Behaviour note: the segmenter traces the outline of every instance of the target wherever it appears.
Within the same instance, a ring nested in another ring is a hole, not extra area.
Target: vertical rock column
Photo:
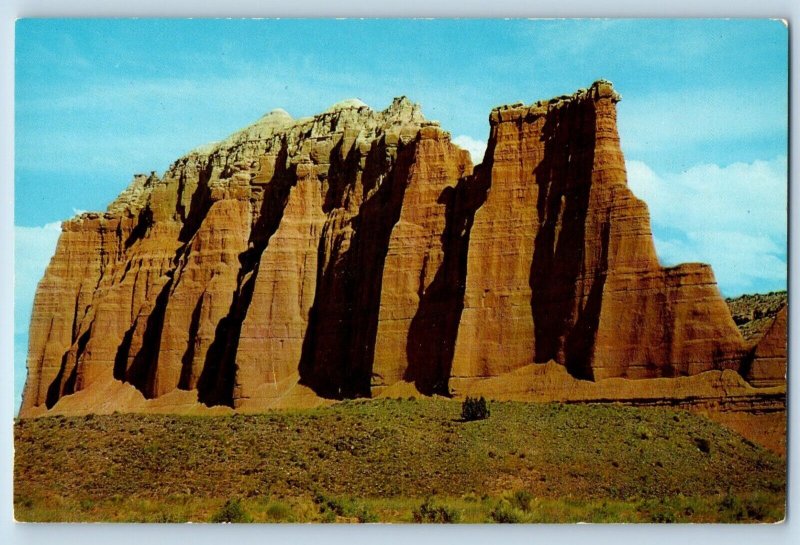
[[[297,183],[291,190],[279,225],[262,254],[254,275],[252,297],[241,328],[235,360],[236,364],[233,398],[235,408],[259,399],[266,400],[282,395],[299,376],[298,369],[310,311],[316,291],[319,240],[326,217],[323,211],[323,192],[312,165],[306,164],[297,169]]]
[[[744,353],[743,342],[718,291],[709,266],[692,264],[671,268],[660,267],[655,253],[646,205],[629,191],[616,125],[616,102],[620,99],[608,82],[598,81],[587,90],[527,107],[515,105],[493,110],[487,164],[490,179],[487,201],[476,213],[469,246],[464,310],[457,338],[453,370],[455,377],[481,377],[498,375],[533,362],[558,361],[576,377],[590,379],[614,377],[645,378],[694,374],[711,369],[737,368]]]
[[[466,272],[466,285],[463,310],[456,340],[452,371],[453,377],[486,377],[509,371],[532,361],[535,348],[534,326],[531,311],[531,289],[529,281],[534,248],[533,243],[539,222],[537,207],[538,190],[534,171],[544,157],[544,143],[541,137],[545,117],[539,113],[526,120],[528,109],[518,105],[494,110],[490,117],[491,130],[487,153],[483,166],[488,172],[489,192],[485,202],[476,212],[470,236]]]
[[[178,388],[189,390],[195,389],[205,366],[208,349],[216,337],[219,321],[228,314],[237,285],[237,275],[240,267],[239,255],[245,251],[250,229],[251,211],[249,201],[231,198],[223,198],[213,203],[199,228],[184,250],[172,282],[163,322],[158,355],[151,372],[148,396],[157,397]]]
[[[456,186],[473,169],[468,153],[452,144],[448,133],[436,127],[423,127],[415,145],[413,162],[409,171],[399,219],[392,229],[383,270],[373,368],[373,385],[388,385],[403,379],[414,381],[420,390],[431,393],[435,390],[446,391],[456,326],[460,315],[459,278],[457,267],[451,260],[445,264],[446,254],[458,250],[448,247],[450,240],[446,231],[448,216],[454,214]]]
[[[36,291],[30,328],[27,366],[28,374],[20,413],[24,413],[26,409],[43,404],[48,401],[48,390],[57,382],[51,402],[58,398],[62,389],[64,356],[78,339],[78,330],[80,322],[89,307],[100,280],[103,267],[102,242],[100,235],[105,220],[101,218],[90,219],[82,217],[64,222],[56,250]]]

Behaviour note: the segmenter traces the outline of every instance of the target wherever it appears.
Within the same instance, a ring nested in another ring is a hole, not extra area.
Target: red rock
[[[494,109],[491,116],[491,130],[486,163],[490,187],[486,203],[476,212],[469,245],[465,301],[453,361],[453,377],[497,376],[533,362],[555,361],[564,364],[575,377],[594,379],[613,377],[645,378],[694,374],[712,369],[738,368],[744,353],[744,343],[706,265],[685,265],[669,269],[660,267],[654,249],[646,205],[629,191],[616,126],[616,95],[609,83],[597,82],[587,91],[527,107],[517,106]]]
[[[778,313],[772,324],[755,346],[752,361],[745,373],[745,378],[753,385],[759,387],[767,387],[785,384],[787,369],[787,344],[788,340],[787,333],[788,306],[784,306]]]
[[[648,378],[692,375],[710,370],[739,369],[746,350],[707,265],[691,264],[663,269],[655,254],[646,206],[629,191],[616,126],[616,94],[606,81],[586,90],[544,103],[496,108],[490,115],[491,133],[485,162],[472,172],[471,161],[436,123],[425,121],[418,107],[402,97],[380,113],[352,99],[314,117],[297,120],[276,110],[224,141],[195,150],[174,163],[163,177],[138,176],[104,214],[88,213],[65,223],[58,247],[37,292],[31,324],[28,376],[20,416],[37,414],[55,405],[72,412],[80,409],[159,410],[195,403],[230,406],[242,410],[315,405],[327,398],[369,396],[411,385],[421,393],[449,393],[451,386],[501,376],[515,378],[534,363],[555,360],[575,378]],[[777,377],[774,343],[766,340],[750,369],[754,376]],[[102,399],[109,392],[121,392],[114,404]]]
[[[163,320],[158,357],[151,369],[146,393],[148,397],[158,397],[176,389],[195,390],[205,366],[209,348],[214,341],[219,321],[228,315],[237,286],[240,265],[238,257],[246,248],[250,230],[251,211],[249,202],[236,199],[223,199],[213,203],[199,228],[187,245],[173,274]]]
[[[325,216],[323,212],[323,195],[318,181],[307,176],[298,181],[291,191],[279,225],[262,254],[253,278],[246,280],[252,282],[252,295],[238,340],[235,382],[233,398],[237,407],[251,400],[276,398],[295,383],[286,382],[287,378],[299,378],[298,368],[308,321],[308,315],[314,299],[318,261],[318,248]]]
[[[453,245],[447,233],[447,224],[455,204],[456,188],[465,175],[471,173],[472,167],[468,154],[451,143],[447,133],[432,127],[424,127],[414,147],[413,167],[408,171],[399,218],[390,235],[383,269],[374,358],[372,367],[373,385],[387,385],[402,380],[414,381],[421,391],[446,393],[452,355],[452,339],[455,335],[460,309],[457,265],[448,254],[453,252]]]

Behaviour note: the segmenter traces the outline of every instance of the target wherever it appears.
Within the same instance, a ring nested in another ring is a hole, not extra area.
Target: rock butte
[[[174,162],[163,177],[138,175],[104,213],[84,213],[63,223],[58,247],[37,290],[31,323],[27,378],[20,416],[120,411],[178,412],[247,410],[318,405],[339,398],[415,394],[484,394],[497,399],[579,400],[769,398],[773,406],[785,390],[786,310],[754,349],[746,346],[706,264],[660,267],[654,248],[646,205],[629,191],[616,124],[617,94],[609,82],[600,81],[574,94],[527,106],[517,104],[492,110],[487,154],[477,167],[435,122],[426,121],[418,107],[403,96],[379,112],[354,99],[341,102],[316,117],[296,120],[277,109],[221,142],[200,147]]]

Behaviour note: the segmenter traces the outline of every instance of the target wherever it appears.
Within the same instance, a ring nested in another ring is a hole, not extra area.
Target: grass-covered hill
[[[143,520],[180,521],[241,520],[272,521],[540,521],[651,521],[778,520],[783,517],[786,461],[714,423],[693,414],[660,408],[636,408],[613,405],[580,405],[491,402],[489,419],[470,422],[460,421],[461,403],[447,399],[429,399],[350,401],[324,408],[257,415],[200,416],[121,415],[25,419],[15,425],[15,512],[18,520]]]

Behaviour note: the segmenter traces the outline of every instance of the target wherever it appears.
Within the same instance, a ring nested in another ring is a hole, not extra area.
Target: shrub
[[[729,490],[725,497],[721,501],[718,509],[721,515],[721,519],[724,521],[741,521],[747,519],[748,511],[746,504],[741,499],[734,495]]]
[[[239,499],[228,499],[219,511],[212,516],[211,522],[216,523],[241,523],[252,522],[252,518],[244,509]]]
[[[486,400],[482,396],[479,398],[472,398],[468,396],[462,403],[462,407],[461,416],[463,421],[472,421],[486,419],[490,416],[490,412],[488,408]]]
[[[271,501],[266,509],[267,518],[271,521],[276,522],[294,522],[295,518],[291,506],[283,502],[277,501]]]
[[[25,496],[21,496],[15,500],[15,503],[20,506],[24,508],[29,509],[33,507],[33,500],[29,497]]]
[[[637,427],[636,434],[640,440],[647,440],[652,439],[653,435],[651,431],[646,425],[640,425]]]
[[[442,505],[435,505],[431,498],[427,498],[417,509],[414,509],[412,513],[414,521],[420,523],[456,523],[460,521],[461,515],[458,510]]]
[[[694,440],[695,444],[700,451],[706,454],[710,453],[711,447],[710,441],[705,438],[695,438]]]
[[[160,523],[181,523],[186,522],[186,517],[182,516],[178,514],[166,512],[159,512],[155,518],[155,522]]]
[[[674,513],[665,509],[661,509],[663,510],[658,510],[651,514],[651,521],[657,523],[676,523],[676,518]]]
[[[506,500],[501,500],[490,514],[491,520],[498,523],[519,523],[526,522],[526,516],[521,510],[515,507],[509,502]]]
[[[510,501],[512,505],[516,508],[521,510],[525,512],[531,512],[531,502],[533,498],[532,494],[525,490],[517,490],[513,495]]]
[[[763,498],[755,497],[747,500],[744,504],[748,519],[751,519],[761,521],[769,517],[769,508]]]
[[[348,518],[355,518],[361,523],[367,523],[378,522],[378,518],[376,514],[370,510],[366,505],[349,498],[336,498],[328,497],[321,493],[317,493],[314,498],[314,502],[319,506],[323,522],[335,522],[337,516]]]
[[[377,514],[372,511],[365,505],[360,505],[355,513],[356,517],[360,523],[374,523],[379,522]]]

